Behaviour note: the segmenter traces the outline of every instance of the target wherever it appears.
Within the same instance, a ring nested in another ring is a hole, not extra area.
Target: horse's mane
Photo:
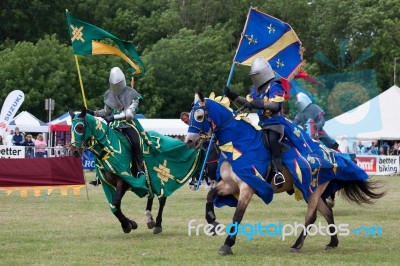
[[[230,112],[232,113],[236,121],[237,120],[242,120],[250,124],[257,130],[261,130],[261,127],[257,125],[253,124],[253,122],[248,118],[246,113],[239,113],[233,110],[230,106],[230,101],[228,97],[223,96],[219,96],[215,97],[215,94],[216,93],[212,92],[209,97],[208,100],[215,102],[224,107]]]

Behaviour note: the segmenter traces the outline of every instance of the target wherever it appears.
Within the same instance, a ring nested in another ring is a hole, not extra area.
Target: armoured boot
[[[274,184],[279,188],[283,187],[284,182],[285,184],[285,179],[282,173],[282,159],[280,158],[274,158],[273,160],[275,168]]]
[[[143,159],[142,154],[136,154],[132,156],[132,168],[131,170],[134,174],[133,169],[137,169],[137,173],[136,176],[138,179],[141,175],[145,175],[145,173],[143,167]]]

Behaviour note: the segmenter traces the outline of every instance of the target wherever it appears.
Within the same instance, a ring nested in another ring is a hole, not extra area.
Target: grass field
[[[345,202],[342,198],[338,197],[334,209],[336,224],[345,223],[351,228],[379,225],[383,228],[383,236],[357,236],[353,234],[339,237],[339,247],[328,252],[322,250],[329,240],[328,236],[319,236],[307,237],[305,244],[299,254],[290,254],[289,249],[297,237],[293,236],[284,241],[277,237],[259,236],[250,241],[246,241],[244,236],[239,237],[233,249],[234,256],[222,257],[216,253],[223,243],[226,236],[188,236],[188,222],[192,219],[196,219],[196,224],[205,223],[204,214],[205,200],[207,189],[203,188],[195,192],[185,186],[168,199],[164,214],[162,235],[154,235],[147,229],[144,217],[146,200],[137,198],[132,193],[128,193],[123,200],[123,210],[127,216],[138,222],[139,228],[129,234],[123,233],[117,220],[110,211],[101,187],[88,186],[88,201],[85,188],[81,190],[81,196],[61,196],[57,191],[48,196],[22,198],[16,193],[9,196],[0,193],[0,265],[376,265],[400,265],[400,241],[399,237],[400,205],[400,175],[391,177],[373,177],[384,182],[389,193],[374,205],[363,207]],[[274,201],[267,207],[255,195],[244,217],[243,223],[256,223],[260,221],[264,223],[304,223],[305,203],[296,201],[286,194],[275,195]],[[218,221],[225,224],[230,223],[234,212],[233,208],[224,207],[216,210]],[[322,216],[318,216],[317,223],[327,224]],[[94,177],[94,173],[87,173],[86,177],[90,182]],[[153,214],[157,211],[159,203],[155,202]]]

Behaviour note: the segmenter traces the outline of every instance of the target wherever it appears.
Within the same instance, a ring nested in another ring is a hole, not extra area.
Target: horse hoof
[[[138,228],[138,225],[135,221],[131,220],[130,219],[130,223],[132,227],[132,230],[134,230]]]
[[[218,252],[218,254],[223,256],[228,255],[233,255],[232,249],[231,247],[227,245],[223,245],[223,247],[222,245]]]
[[[292,247],[290,250],[290,253],[299,253],[300,251],[300,249]]]
[[[130,233],[132,229],[132,224],[133,223],[129,222],[127,227],[122,226],[123,232],[126,233]]]
[[[145,214],[147,225],[148,229],[153,229],[155,226],[155,222],[152,215],[150,211],[146,211]]]
[[[162,227],[154,227],[153,232],[153,234],[158,234],[162,232]]]
[[[326,247],[325,245],[324,251],[329,251],[334,249],[338,246],[331,246],[327,245]]]
[[[147,225],[148,229],[153,229],[154,228],[156,223],[155,222],[153,219],[152,221],[148,222],[147,221]]]

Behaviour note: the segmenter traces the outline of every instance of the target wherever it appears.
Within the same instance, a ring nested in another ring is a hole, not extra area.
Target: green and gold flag
[[[123,41],[115,36],[100,28],[72,17],[67,11],[66,16],[74,54],[85,55],[92,55],[105,54],[116,55],[120,57],[128,63],[133,74],[136,76],[144,74],[145,70],[144,66],[138,55],[134,45],[130,42]],[[117,46],[117,47],[102,43],[99,40],[111,39]]]

